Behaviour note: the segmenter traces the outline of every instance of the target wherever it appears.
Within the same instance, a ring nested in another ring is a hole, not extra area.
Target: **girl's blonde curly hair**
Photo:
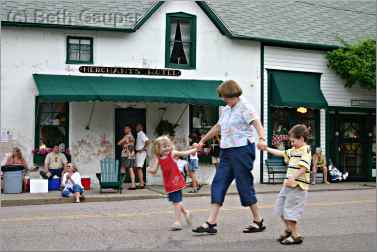
[[[173,143],[170,138],[166,135],[164,135],[155,139],[152,144],[152,153],[158,156],[161,154],[161,150],[160,146],[164,143],[167,143],[172,145],[174,149]]]

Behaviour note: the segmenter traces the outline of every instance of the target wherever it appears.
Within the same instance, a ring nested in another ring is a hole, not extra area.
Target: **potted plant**
[[[168,135],[173,136],[175,135],[175,128],[179,125],[177,124],[173,124],[166,120],[161,120],[157,126],[155,130],[158,136],[164,135]]]

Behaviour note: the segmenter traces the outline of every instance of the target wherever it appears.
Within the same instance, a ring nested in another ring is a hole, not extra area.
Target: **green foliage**
[[[351,87],[356,84],[359,84],[361,87],[369,89],[376,89],[376,41],[371,39],[366,39],[352,45],[347,44],[343,42],[345,47],[334,50],[328,53],[326,57],[328,61],[328,67],[333,70],[344,79],[346,80],[345,87]]]
[[[157,126],[155,130],[158,136],[164,135],[168,135],[173,136],[175,135],[175,128],[179,125],[175,125],[171,123],[166,120],[161,120]]]

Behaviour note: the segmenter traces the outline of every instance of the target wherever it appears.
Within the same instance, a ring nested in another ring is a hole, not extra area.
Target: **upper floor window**
[[[165,62],[166,67],[176,68],[191,69],[195,69],[196,65],[196,16],[184,13],[173,13],[167,14],[166,25],[166,39],[165,58]]]
[[[93,62],[93,39],[91,38],[77,37],[69,37],[71,36],[67,37],[67,58],[66,63],[69,64],[79,64],[83,63],[92,64]]]

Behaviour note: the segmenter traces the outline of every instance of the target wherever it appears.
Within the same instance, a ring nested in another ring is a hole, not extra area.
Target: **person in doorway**
[[[140,185],[139,188],[143,190],[145,186],[143,170],[144,165],[147,155],[147,148],[149,143],[149,139],[143,131],[143,125],[139,123],[136,126],[137,135],[136,140],[136,148],[135,146],[136,154],[136,168],[139,180]]]
[[[60,178],[62,177],[65,164],[69,163],[68,162],[66,156],[62,153],[60,152],[59,145],[54,145],[53,148],[52,152],[48,153],[45,159],[44,166],[44,168],[40,173],[41,176],[46,179],[50,179],[56,176]]]
[[[192,218],[190,212],[183,206],[182,201],[182,190],[187,186],[182,175],[174,158],[176,156],[186,156],[197,151],[196,147],[183,151],[178,151],[174,149],[174,145],[170,138],[166,136],[161,136],[154,140],[152,147],[153,156],[150,165],[146,170],[152,175],[156,175],[159,167],[160,167],[162,171],[163,181],[165,191],[168,195],[169,202],[172,202],[175,212],[175,221],[172,226],[170,230],[175,231],[182,230],[181,219],[181,215],[183,214],[185,218],[188,225],[192,225]]]
[[[317,147],[312,157],[312,180],[311,184],[314,185],[316,184],[316,178],[317,172],[318,170],[322,170],[324,177],[324,183],[329,184],[330,184],[328,181],[328,170],[326,161],[326,157],[323,155],[322,150],[320,147]]]
[[[298,220],[302,217],[304,210],[304,206],[308,193],[310,181],[310,175],[311,153],[310,146],[306,144],[309,134],[308,128],[302,124],[298,124],[293,126],[288,133],[292,148],[284,151],[268,147],[264,149],[275,156],[283,157],[288,166],[283,186],[279,193],[276,203],[275,209],[275,213],[280,216],[285,226],[285,229],[281,236],[277,239],[281,244],[286,245],[300,244],[303,242],[303,238],[298,231]]]
[[[181,171],[182,176],[184,176],[186,182],[186,177],[188,173],[189,175],[189,168],[188,163],[184,158],[183,160],[182,156],[176,156],[178,155],[174,156],[174,158],[178,166],[180,173]]]
[[[215,137],[213,139],[213,143],[211,145],[211,155],[212,155],[211,159],[212,163],[215,167],[215,168],[219,168],[218,167],[220,160],[219,155],[220,157],[220,137],[219,135],[215,135]]]
[[[198,179],[199,163],[198,153],[196,152],[189,155],[189,175],[192,181],[192,188],[194,188],[190,191],[188,192],[192,193],[196,193],[200,190],[201,186]]]
[[[264,129],[253,107],[241,98],[242,90],[236,81],[229,80],[222,83],[217,89],[218,94],[227,104],[224,109],[217,124],[215,125],[202,137],[197,146],[202,147],[210,139],[220,133],[221,137],[220,144],[220,163],[216,171],[211,187],[211,200],[210,213],[208,219],[200,226],[192,230],[194,233],[200,233],[217,234],[216,228],[219,217],[220,209],[223,204],[227,190],[235,178],[242,206],[249,208],[253,217],[253,222],[244,228],[243,233],[249,233],[260,232],[266,229],[258,208],[256,194],[254,186],[252,171],[255,157],[254,128],[257,132],[259,137],[258,149],[262,149],[266,147]]]
[[[77,167],[73,164],[69,162],[66,166],[66,171],[63,176],[61,184],[62,189],[63,188],[62,192],[62,196],[65,197],[69,197],[73,195],[74,197],[74,203],[80,203],[80,198],[83,199],[84,188],[81,182],[81,176],[78,171]]]
[[[128,171],[130,176],[131,182],[131,187],[127,188],[130,190],[135,190],[136,188],[134,167],[135,159],[135,140],[132,134],[131,127],[129,126],[125,126],[124,129],[124,135],[121,140],[117,143],[120,146],[122,146],[121,159],[121,173],[123,176],[126,172],[127,169]]]

